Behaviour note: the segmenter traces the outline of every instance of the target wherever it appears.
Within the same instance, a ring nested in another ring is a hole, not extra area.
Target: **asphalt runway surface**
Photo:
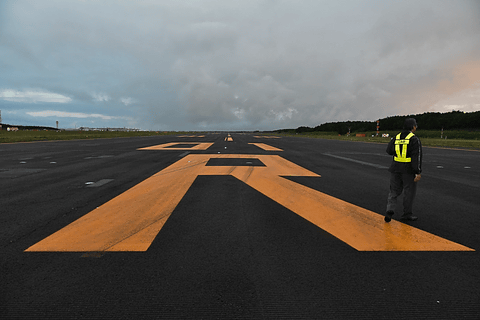
[[[415,222],[401,222],[399,210],[388,225],[383,220],[389,185],[388,167],[392,158],[384,152],[387,145],[302,138],[270,138],[236,133],[187,136],[167,136],[7,144],[0,144],[0,236],[1,256],[0,319],[60,319],[77,318],[132,319],[478,319],[480,314],[480,214],[480,152],[474,151],[424,148],[423,172],[414,206]]]

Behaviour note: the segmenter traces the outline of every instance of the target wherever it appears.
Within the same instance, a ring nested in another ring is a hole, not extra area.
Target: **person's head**
[[[418,127],[418,126],[415,119],[413,118],[406,118],[403,126],[403,130],[408,130],[414,132]]]

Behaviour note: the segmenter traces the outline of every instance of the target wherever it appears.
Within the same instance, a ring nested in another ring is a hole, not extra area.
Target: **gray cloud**
[[[121,119],[136,119],[129,122],[145,129],[176,130],[195,129],[274,129],[305,125],[314,126],[327,121],[372,120],[390,115],[434,111],[448,111],[448,106],[461,106],[468,111],[479,110],[479,92],[475,82],[480,81],[480,4],[476,1],[244,1],[237,2],[213,1],[146,1],[138,2],[116,1],[18,1],[2,5],[0,51],[6,58],[0,65],[5,71],[0,76],[0,90],[26,91],[36,89],[70,97],[73,102],[59,106],[30,105],[29,112],[51,110],[73,114],[101,114],[122,127]],[[0,100],[0,108],[14,110],[14,103]]]

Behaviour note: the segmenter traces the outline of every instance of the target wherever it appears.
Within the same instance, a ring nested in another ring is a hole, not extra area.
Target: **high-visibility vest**
[[[410,141],[410,138],[414,136],[414,134],[413,133],[409,133],[404,139],[400,139],[401,133],[400,133],[396,136],[395,145],[395,149],[396,155],[394,158],[395,161],[404,163],[411,162],[411,158],[407,158],[407,148]]]

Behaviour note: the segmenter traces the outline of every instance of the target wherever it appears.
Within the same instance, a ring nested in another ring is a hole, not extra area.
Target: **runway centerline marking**
[[[320,176],[277,155],[221,155],[189,154],[183,158],[48,237],[28,248],[26,252],[47,252],[58,251],[63,252],[146,251],[178,204],[199,175],[229,175],[234,177],[341,240],[359,251],[475,251],[467,247],[394,220],[386,224],[381,215],[307,187],[284,178],[288,176],[297,176],[320,177]],[[258,159],[266,166],[206,166],[211,158]]]
[[[100,180],[96,182],[92,183],[88,183],[87,187],[100,187],[112,181],[114,181],[114,179],[104,179]]]

